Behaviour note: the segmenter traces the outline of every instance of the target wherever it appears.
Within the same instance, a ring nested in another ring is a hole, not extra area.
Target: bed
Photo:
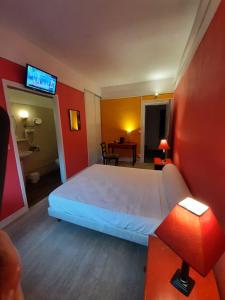
[[[162,171],[139,169],[96,164],[87,168],[72,178],[52,192],[49,196],[49,205],[48,212],[50,216],[121,238],[147,246],[148,239],[148,235],[153,234],[155,230],[175,204],[180,200],[190,195],[190,192],[177,168],[171,164],[164,167]]]

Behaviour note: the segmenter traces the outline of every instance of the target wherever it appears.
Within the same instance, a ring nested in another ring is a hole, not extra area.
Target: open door
[[[0,230],[0,286],[0,299],[11,300],[23,300],[23,295],[20,284],[21,270],[21,264],[20,259],[16,250],[9,237],[4,231]],[[5,177],[7,157],[8,145],[9,135],[9,131],[10,125],[9,118],[6,112],[0,107],[0,163],[0,213],[2,206],[2,198],[3,194]]]
[[[1,209],[2,204],[2,200],[4,185],[5,176],[6,166],[7,156],[9,135],[9,131],[10,125],[9,118],[6,112],[0,107],[0,131],[1,135],[0,142],[0,211]]]
[[[160,140],[165,138],[168,139],[169,135],[169,130],[170,108],[170,103],[162,104],[158,103],[153,105],[150,104],[145,106],[145,126],[144,130],[145,134],[144,139],[144,162],[152,162],[154,157],[161,157],[162,154],[158,147]]]

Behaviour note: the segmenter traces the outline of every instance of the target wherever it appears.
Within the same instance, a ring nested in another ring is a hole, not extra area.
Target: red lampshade
[[[158,149],[162,150],[166,150],[170,149],[170,148],[166,139],[162,139],[161,138],[160,143],[158,147]]]
[[[157,236],[162,240],[179,256],[199,273],[204,276],[209,272],[225,250],[225,235],[216,218],[211,209],[207,206],[191,198],[186,198],[175,206],[174,208],[157,229],[156,232]]]

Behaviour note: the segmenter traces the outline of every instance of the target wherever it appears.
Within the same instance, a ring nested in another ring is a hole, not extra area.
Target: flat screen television
[[[57,77],[42,70],[31,65],[27,64],[26,69],[26,75],[25,86],[29,88],[43,92],[50,94],[55,95],[56,91],[57,79]]]

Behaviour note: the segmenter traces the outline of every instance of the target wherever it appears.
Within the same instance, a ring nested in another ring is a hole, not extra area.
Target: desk
[[[155,237],[149,237],[147,260],[147,264],[145,284],[144,300],[218,300],[220,299],[214,275],[211,270],[206,277],[203,277],[196,272],[190,267],[190,275],[195,281],[195,285],[189,297],[186,297],[175,288],[171,285],[170,281],[173,275],[178,268],[180,268],[182,260],[167,246],[159,239]]]
[[[112,151],[113,154],[114,150],[115,149],[131,149],[132,151],[133,161],[132,159],[133,166],[136,162],[136,152],[137,144],[135,143],[129,142],[131,143],[126,142],[128,143],[109,143],[108,146],[109,150],[111,147]]]
[[[167,164],[173,163],[172,162],[172,160],[168,158],[164,160],[160,159],[162,158],[154,157],[154,166],[155,170],[162,170],[163,167]]]

